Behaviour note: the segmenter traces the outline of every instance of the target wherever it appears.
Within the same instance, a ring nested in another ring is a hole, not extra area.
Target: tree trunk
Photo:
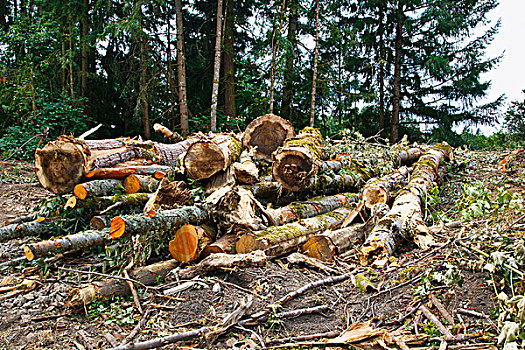
[[[211,243],[204,247],[200,256],[200,257],[204,258],[212,254],[220,253],[231,254],[236,254],[235,248],[235,244],[237,240],[237,235],[233,234],[229,234],[231,235],[226,235],[221,237],[217,240],[215,242]]]
[[[325,214],[281,226],[274,226],[264,230],[242,235],[236,243],[236,249],[237,253],[246,253],[258,250],[264,250],[268,256],[279,256],[290,252],[295,249],[298,245],[304,244],[312,235],[326,230],[341,223],[347,215],[351,214],[352,208],[344,207]]]
[[[83,0],[83,4],[81,22],[82,39],[81,50],[81,96],[86,97],[87,88],[88,66],[88,49],[89,43],[88,39],[89,31],[89,0]]]
[[[380,133],[381,137],[386,138],[385,119],[385,114],[384,93],[385,67],[384,67],[386,60],[385,54],[384,39],[384,26],[383,22],[384,18],[384,13],[381,9],[379,16],[380,16],[379,33],[379,74],[378,78],[379,82],[379,125]]]
[[[177,55],[178,77],[179,100],[180,120],[182,134],[186,136],[189,132],[188,113],[186,80],[186,64],[185,59],[184,38],[183,29],[182,6],[182,0],[175,0],[176,21],[177,31]]]
[[[395,156],[394,160],[395,164],[399,165],[406,164],[410,165],[419,159],[421,155],[425,152],[425,149],[421,147],[411,147],[413,148],[403,149],[398,149]]]
[[[391,255],[400,243],[409,238],[414,239],[418,245],[424,246],[428,237],[428,230],[422,218],[422,210],[421,206],[425,197],[438,178],[438,169],[441,162],[450,156],[452,148],[444,142],[427,150],[414,167],[410,182],[400,192],[393,203],[392,208],[376,225],[359,251],[359,260],[365,265],[370,263],[377,258],[387,257]]]
[[[191,146],[189,147],[183,160],[183,164],[187,174],[192,180],[200,180],[209,178],[220,171],[226,170],[230,165],[238,159],[242,150],[242,145],[240,141],[236,139],[234,135],[230,134],[219,134],[205,137],[197,141],[193,142]]]
[[[17,238],[32,236],[38,236],[48,231],[52,227],[53,223],[49,221],[34,220],[29,222],[11,224],[0,228],[0,242],[2,242]]]
[[[285,140],[294,136],[294,128],[288,121],[273,114],[267,114],[253,120],[246,128],[243,135],[243,145],[246,147],[255,147],[256,151],[255,156],[271,162],[272,153],[279,147],[282,146]]]
[[[362,243],[367,235],[378,220],[382,218],[387,213],[389,209],[388,205],[384,204],[377,204],[372,210],[370,219],[365,223],[359,224],[355,224],[351,226],[335,230],[327,230],[321,234],[312,236],[303,246],[302,249],[309,257],[324,261],[331,261],[335,255],[341,254]]]
[[[132,293],[126,280],[118,279],[107,279],[100,281],[96,281],[86,286],[72,289],[69,294],[65,305],[67,309],[74,311],[83,310],[84,307],[89,305],[94,301],[100,300],[101,301],[113,298],[119,296],[126,296]],[[180,265],[179,261],[173,260],[164,261],[147,266],[138,268],[134,270],[130,273],[130,277],[138,281],[144,285],[154,285],[164,280],[164,279],[169,272]]]
[[[277,66],[276,61],[279,49],[279,39],[281,35],[281,31],[283,26],[284,14],[286,6],[286,0],[283,0],[279,17],[279,25],[276,29],[274,24],[274,26],[271,43],[272,53],[271,67],[270,78],[270,85],[269,108],[269,113],[273,115],[274,105],[274,95],[276,75]]]
[[[124,188],[127,193],[131,193],[144,192],[151,193],[156,191],[159,185],[160,181],[151,176],[143,175],[130,175],[125,178],[124,183]]]
[[[401,101],[401,77],[402,45],[403,38],[402,37],[402,26],[403,6],[401,2],[398,2],[398,7],[395,42],[394,72],[393,89],[393,105],[392,116],[391,139],[391,143],[397,142],[399,139],[400,105]]]
[[[89,197],[82,201],[74,201],[74,203],[69,203],[69,207],[73,208],[77,207],[80,208],[84,208],[93,212],[98,211],[106,210],[110,206],[114,208],[118,207],[127,206],[138,206],[142,207],[150,198],[152,194],[142,193],[137,193],[133,194],[120,194],[112,196],[94,197]],[[77,198],[73,196],[72,199]]]
[[[29,261],[50,255],[74,251],[76,250],[103,245],[111,240],[108,231],[88,230],[82,232],[53,239],[27,245],[24,248],[24,254]]]
[[[315,101],[316,97],[317,75],[317,70],[319,50],[319,0],[316,0],[316,13],[315,36],[315,43],[314,58],[313,67],[312,90],[311,100],[310,121],[310,127],[314,128],[315,122]]]
[[[175,232],[174,237],[169,243],[169,250],[172,257],[179,262],[190,262],[198,258],[206,246],[210,244],[215,239],[215,232],[209,228],[199,226],[195,226],[190,224],[186,224],[181,227]]]
[[[255,183],[259,181],[259,170],[257,166],[252,159],[254,152],[250,152],[245,150],[241,154],[238,162],[235,162],[232,166],[233,171],[237,180],[237,182],[245,184],[251,184]]]
[[[295,52],[297,44],[296,37],[298,18],[296,0],[289,0],[289,6],[290,10],[287,37],[289,45],[289,51],[287,52],[285,66],[283,88],[283,97],[281,111],[282,116],[287,119],[291,119],[292,115],[293,85],[293,76]]]
[[[37,149],[35,153],[35,164],[37,177],[42,186],[54,193],[61,194],[71,191],[75,185],[79,183],[84,176],[96,168],[112,166],[138,156],[147,158],[163,165],[176,165],[178,156],[185,152],[194,140],[188,139],[175,144],[164,144],[153,142],[138,142],[130,139],[86,140],[75,139],[67,136],[59,136],[57,140],[48,143],[41,149]]]
[[[388,204],[393,195],[396,190],[406,185],[406,184],[412,170],[404,166],[392,173],[379,178],[374,178],[369,180],[364,187],[362,193],[362,198],[366,208],[371,209],[375,204],[380,203]]]
[[[131,175],[144,176],[151,176],[155,179],[160,180],[166,176],[170,171],[171,173],[172,168],[168,166],[158,165],[153,164],[148,166],[129,166],[110,168],[104,168],[96,169],[92,170],[85,175],[86,178],[91,179],[123,179]]]
[[[192,195],[185,182],[181,181],[169,181],[165,177],[158,186],[156,190],[144,207],[143,212],[147,214],[153,212],[157,212],[163,210],[173,209],[176,205],[190,205],[192,201]]]
[[[144,38],[140,38],[140,69],[141,73],[140,77],[139,96],[139,101],[142,107],[142,117],[144,132],[144,136],[147,141],[151,138],[150,131],[149,109],[148,98],[147,64],[147,45]]]
[[[219,0],[217,2],[217,23],[215,47],[214,65],[213,76],[212,96],[211,105],[211,131],[217,131],[217,116],[218,94],[219,87],[220,65],[221,50],[222,28],[222,13],[223,1]]]
[[[235,8],[234,0],[227,0],[226,7],[226,11],[224,41],[224,52],[223,56],[224,74],[224,113],[229,118],[235,118],[237,115],[236,111],[235,92],[235,71],[234,60],[235,54],[234,50],[235,32]]]
[[[159,212],[152,216],[144,215],[140,214],[134,215],[116,216],[111,223],[110,233],[112,238],[116,239],[126,235],[143,232],[154,229],[158,231],[169,231],[188,223],[199,224],[207,220],[209,216],[206,208],[195,205],[196,206],[185,206],[178,208]]]
[[[322,160],[324,147],[322,136],[317,129],[309,128],[305,128],[295,138],[285,141],[282,147],[276,150],[273,154],[272,174],[274,179],[278,182],[286,189],[292,191],[299,191],[317,172],[318,167]]]
[[[74,187],[73,192],[79,199],[83,200],[89,197],[105,196],[113,194],[119,190],[123,190],[124,188],[120,180],[112,179],[103,179],[101,180],[95,180],[79,184]]]

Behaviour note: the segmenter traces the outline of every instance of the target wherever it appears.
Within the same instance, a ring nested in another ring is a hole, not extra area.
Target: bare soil
[[[327,311],[290,318],[271,317],[266,322],[255,325],[235,326],[212,343],[199,337],[169,345],[165,349],[256,349],[278,343],[282,339],[334,331],[341,333],[353,323],[370,321],[373,326],[393,330],[402,327],[411,332],[440,336],[436,329],[417,309],[424,304],[445,324],[444,319],[430,300],[431,294],[441,301],[454,320],[453,335],[481,332],[483,336],[460,343],[476,346],[471,348],[495,348],[495,338],[499,331],[495,317],[501,308],[494,292],[521,293],[504,282],[503,272],[492,274],[482,269],[487,260],[477,252],[460,244],[469,244],[471,236],[481,237],[488,232],[496,232],[500,236],[521,241],[525,229],[518,220],[525,209],[503,209],[460,222],[454,228],[435,230],[437,246],[423,252],[410,242],[406,242],[385,267],[360,267],[356,255],[357,248],[320,267],[289,263],[286,257],[269,261],[265,268],[236,269],[199,277],[190,288],[168,297],[162,295],[163,284],[157,290],[139,290],[141,306],[150,312],[140,316],[131,297],[95,303],[76,313],[64,315],[64,300],[71,289],[102,277],[78,273],[69,274],[58,270],[58,266],[101,272],[105,271],[98,263],[103,259],[97,254],[72,255],[33,263],[23,261],[4,264],[23,255],[22,246],[28,242],[38,241],[37,237],[9,241],[0,244],[0,288],[18,285],[24,278],[38,281],[33,290],[0,293],[0,349],[104,349],[120,343],[138,324],[142,316],[147,318],[134,342],[183,332],[205,326],[213,326],[238,307],[241,301],[251,297],[254,301],[249,313],[270,309],[270,315],[325,304]],[[429,203],[430,210],[451,221],[462,219],[456,205],[464,196],[464,185],[491,179],[486,185],[489,190],[498,191],[503,184],[511,193],[524,194],[522,160],[518,160],[504,173],[497,167],[504,154],[493,152],[465,152],[458,153],[442,183],[437,203]],[[50,195],[38,186],[28,164],[2,162],[1,166],[0,189],[0,221],[26,214],[40,199]],[[312,282],[350,272],[361,273],[375,287],[365,291],[355,287],[353,279],[312,288],[275,310],[272,305],[280,298]],[[494,240],[484,246],[487,253],[501,249],[503,245],[491,246]],[[459,309],[467,309],[487,316],[474,316],[463,313]],[[440,223],[429,215],[428,226]],[[425,344],[426,348],[439,347],[439,342]],[[441,281],[435,276],[448,277]]]

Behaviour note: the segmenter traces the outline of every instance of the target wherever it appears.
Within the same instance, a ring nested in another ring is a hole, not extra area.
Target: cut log
[[[209,218],[208,211],[205,207],[195,205],[193,206],[185,206],[178,208],[159,212],[151,216],[142,214],[132,215],[118,216],[114,218],[111,223],[110,230],[111,238],[116,239],[126,235],[149,231],[153,229],[157,231],[165,231],[174,230],[185,224],[189,223],[197,225],[203,222]]]
[[[321,133],[316,129],[308,127],[300,131],[296,137],[285,141],[282,147],[278,148],[273,154],[272,175],[274,180],[278,182],[286,189],[293,191],[299,191],[317,172],[319,166],[323,159],[323,139]]]
[[[119,190],[124,190],[121,180],[111,179],[104,179],[102,180],[95,180],[79,184],[74,187],[73,192],[75,196],[82,200],[86,199],[88,197],[92,197],[105,196],[113,194]]]
[[[47,232],[50,228],[54,226],[53,222],[49,220],[37,220],[33,221],[17,224],[11,224],[0,228],[0,242],[2,242],[17,238],[32,236],[39,236],[42,234]]]
[[[92,170],[86,174],[86,178],[91,179],[123,179],[133,174],[138,175],[148,175],[152,176],[156,179],[159,180],[165,177],[172,169],[172,168],[168,166],[158,165],[149,165],[147,166],[131,166],[108,168],[104,168],[96,169]]]
[[[167,138],[176,142],[182,141],[183,139],[181,135],[177,133],[158,123],[155,123],[153,127],[154,131],[162,134]]]
[[[421,147],[414,147],[406,149],[401,149],[397,150],[397,151],[394,158],[394,163],[400,166],[401,165],[406,164],[404,165],[409,165],[417,161],[425,151],[425,149]]]
[[[359,200],[359,194],[345,193],[331,196],[313,198],[309,200],[301,202],[294,202],[284,207],[276,209],[267,209],[269,213],[273,216],[275,222],[281,225],[302,219],[324,214],[351,203],[357,203]]]
[[[247,149],[249,146],[256,148],[255,157],[268,161],[272,160],[272,154],[278,147],[282,146],[284,141],[294,136],[294,127],[286,120],[273,114],[268,114],[257,118],[250,123],[246,128],[243,135],[242,143]]]
[[[38,258],[61,253],[74,251],[85,248],[103,245],[107,242],[111,240],[111,238],[108,231],[89,230],[53,239],[27,245],[24,248],[24,253],[27,259],[31,261]]]
[[[172,209],[176,206],[181,205],[190,205],[192,201],[192,194],[184,181],[168,181],[165,177],[160,183],[157,189],[145,206],[143,210],[144,213],[156,212],[158,211]]]
[[[124,183],[124,188],[127,193],[148,192],[147,193],[155,192],[158,187],[160,182],[152,176],[142,175],[137,175],[133,174],[135,175],[130,175],[125,178]]]
[[[200,257],[204,258],[212,254],[220,253],[231,254],[236,254],[235,248],[235,244],[237,240],[237,235],[232,234],[230,235],[226,235],[221,237],[214,242],[209,244],[210,245],[205,246],[200,256]]]
[[[215,239],[215,233],[211,228],[209,228],[187,224],[179,228],[175,233],[173,238],[169,243],[169,250],[172,257],[179,262],[190,262],[198,258],[206,246],[210,244]]]
[[[246,150],[241,153],[239,161],[234,163],[232,166],[233,171],[238,182],[246,184],[251,184],[255,183],[259,181],[259,170],[253,159],[255,151],[252,147],[249,152]]]
[[[218,172],[209,179],[205,186],[205,194],[209,195],[216,191],[225,187],[231,186],[235,185],[235,178],[233,173],[232,166],[229,166],[226,170]]]
[[[188,149],[183,160],[184,169],[189,177],[194,180],[198,180],[207,179],[220,171],[224,171],[234,162],[238,159],[242,150],[242,145],[240,141],[236,139],[233,134],[211,134],[202,136],[199,140],[194,141]]]
[[[86,306],[97,300],[103,301],[118,296],[125,296],[131,293],[128,283],[122,279],[109,279],[105,280],[92,282],[91,284],[77,288],[71,290],[67,298],[65,305],[67,309],[74,311],[82,310]],[[147,286],[154,285],[163,280],[170,271],[177,267],[180,263],[173,259],[138,268],[134,270],[130,273],[130,278],[134,279]]]
[[[55,141],[50,142],[41,149],[37,149],[35,155],[35,164],[37,177],[42,186],[54,193],[61,194],[71,191],[75,185],[79,183],[84,176],[94,169],[113,166],[119,163],[135,158],[145,158],[157,163],[171,166],[176,164],[178,156],[185,152],[192,142],[191,138],[175,144],[162,144],[149,141],[144,142],[131,139],[103,140],[81,140],[66,136],[61,136]]]
[[[91,220],[90,221],[90,229],[93,230],[102,230],[109,227],[111,222],[112,217],[110,216],[103,215],[101,216],[93,216]]]
[[[94,197],[89,197],[82,201],[80,200],[76,201],[76,197],[72,196],[66,205],[71,208],[84,208],[93,212],[105,210],[109,207],[114,208],[124,206],[144,206],[146,202],[151,198],[151,194],[145,193],[135,193],[133,194],[120,194],[112,196]]]
[[[389,203],[395,190],[399,189],[408,183],[408,178],[412,170],[413,169],[402,166],[394,172],[379,178],[375,178],[368,180],[362,191],[362,197],[365,205],[369,210],[374,205],[378,203]]]
[[[38,214],[31,214],[29,215],[23,216],[10,219],[8,219],[5,223],[5,225],[17,224],[27,222],[36,220],[39,218]]]
[[[365,223],[357,224],[337,230],[328,230],[320,234],[312,236],[303,246],[302,249],[309,257],[324,261],[331,261],[337,255],[345,252],[358,245],[362,244],[367,235],[380,218],[381,218],[387,213],[389,208],[386,204],[380,203],[373,207],[370,219]]]
[[[268,256],[277,256],[288,253],[295,249],[299,245],[304,244],[312,235],[326,230],[338,224],[343,221],[345,216],[351,214],[352,210],[349,206],[340,208],[328,213],[281,226],[273,226],[265,230],[248,233],[241,236],[236,244],[236,249],[237,253],[247,253],[256,250],[264,250]]]
[[[434,146],[426,151],[415,165],[410,182],[400,192],[393,203],[392,208],[376,225],[359,251],[359,259],[363,265],[367,265],[376,259],[390,256],[403,240],[412,239],[421,247],[428,247],[429,232],[423,220],[421,204],[431,188],[438,179],[438,170],[440,163],[451,156],[452,149],[446,142]]]

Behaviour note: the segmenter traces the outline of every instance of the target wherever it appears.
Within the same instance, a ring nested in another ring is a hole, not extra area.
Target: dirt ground
[[[185,281],[167,283],[145,290],[139,289],[140,304],[145,312],[140,315],[131,296],[95,303],[76,313],[65,313],[64,302],[71,289],[101,278],[87,273],[67,273],[57,267],[105,272],[102,254],[71,255],[29,263],[22,259],[23,245],[39,238],[25,238],[0,243],[0,349],[103,349],[118,345],[137,327],[138,331],[132,341],[137,342],[215,325],[249,299],[254,300],[247,315],[266,310],[269,317],[262,322],[242,325],[238,323],[214,340],[199,335],[164,347],[168,349],[238,349],[335,347],[316,343],[321,338],[334,337],[356,323],[369,321],[373,327],[392,331],[400,329],[412,334],[426,334],[430,337],[441,337],[439,330],[421,312],[420,306],[425,306],[447,326],[446,320],[435,301],[439,300],[452,317],[454,324],[448,327],[453,335],[476,334],[470,339],[459,341],[456,348],[471,349],[496,349],[496,338],[500,332],[497,317],[506,308],[495,295],[505,292],[508,296],[523,294],[523,282],[519,290],[519,275],[509,276],[508,271],[497,266],[493,274],[483,267],[490,261],[482,254],[497,251],[512,252],[513,244],[521,243],[525,228],[519,220],[525,209],[518,206],[511,207],[504,199],[495,211],[493,204],[498,202],[503,187],[515,199],[520,198],[524,191],[523,160],[517,159],[505,173],[497,167],[505,153],[474,152],[458,150],[454,164],[448,166],[438,193],[427,200],[429,211],[427,222],[438,245],[424,252],[408,240],[385,267],[361,267],[355,254],[359,247],[338,257],[334,262],[325,262],[315,265],[289,262],[286,257],[269,261],[266,266],[231,270],[201,276],[193,280],[188,288],[170,296],[161,293],[167,288],[179,285]],[[0,221],[25,215],[40,199],[50,195],[36,184],[30,164],[0,162]],[[467,187],[480,182],[487,191],[486,198],[472,196],[478,201],[488,202],[478,217],[465,217],[473,205],[467,197]],[[311,288],[282,305],[274,304],[280,298],[313,282],[350,273],[354,276],[340,282],[326,284]],[[321,312],[288,317],[278,313],[314,307],[325,306]],[[29,289],[8,290],[25,279],[36,281]],[[416,345],[420,348],[439,348],[439,340]],[[299,337],[327,332],[333,334],[307,340]],[[436,226],[444,219],[457,223],[450,228]],[[362,279],[370,281],[370,287],[362,289],[355,287]],[[339,348],[353,348],[349,345],[339,344]]]

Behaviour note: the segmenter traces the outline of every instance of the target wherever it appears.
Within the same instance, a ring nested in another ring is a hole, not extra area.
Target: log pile
[[[422,216],[422,200],[438,178],[438,167],[452,152],[449,145],[439,144],[424,150],[420,147],[391,150],[387,169],[396,169],[388,173],[365,165],[351,152],[342,151],[334,156],[330,140],[324,139],[318,129],[306,128],[296,134],[290,123],[274,115],[265,115],[251,122],[242,135],[197,133],[181,141],[164,127],[157,129],[177,143],[162,143],[132,139],[86,140],[63,136],[39,149],[36,154],[37,176],[43,187],[57,194],[73,193],[61,210],[78,213],[88,225],[56,234],[47,231],[51,217],[0,227],[0,241],[27,236],[41,237],[23,247],[27,259],[32,260],[61,253],[82,252],[98,246],[105,246],[109,257],[112,250],[118,255],[120,267],[145,286],[163,277],[182,263],[191,263],[223,254],[237,257],[227,258],[239,267],[253,254],[262,254],[266,257],[277,257],[299,250],[316,259],[329,260],[351,249],[358,249],[362,265],[393,254],[401,241],[413,239],[424,248],[430,241]],[[74,290],[70,299],[71,308],[97,300],[130,293],[132,289],[125,280],[114,278]],[[144,267],[153,256],[167,261]],[[414,163],[411,168],[399,167],[399,163]]]

